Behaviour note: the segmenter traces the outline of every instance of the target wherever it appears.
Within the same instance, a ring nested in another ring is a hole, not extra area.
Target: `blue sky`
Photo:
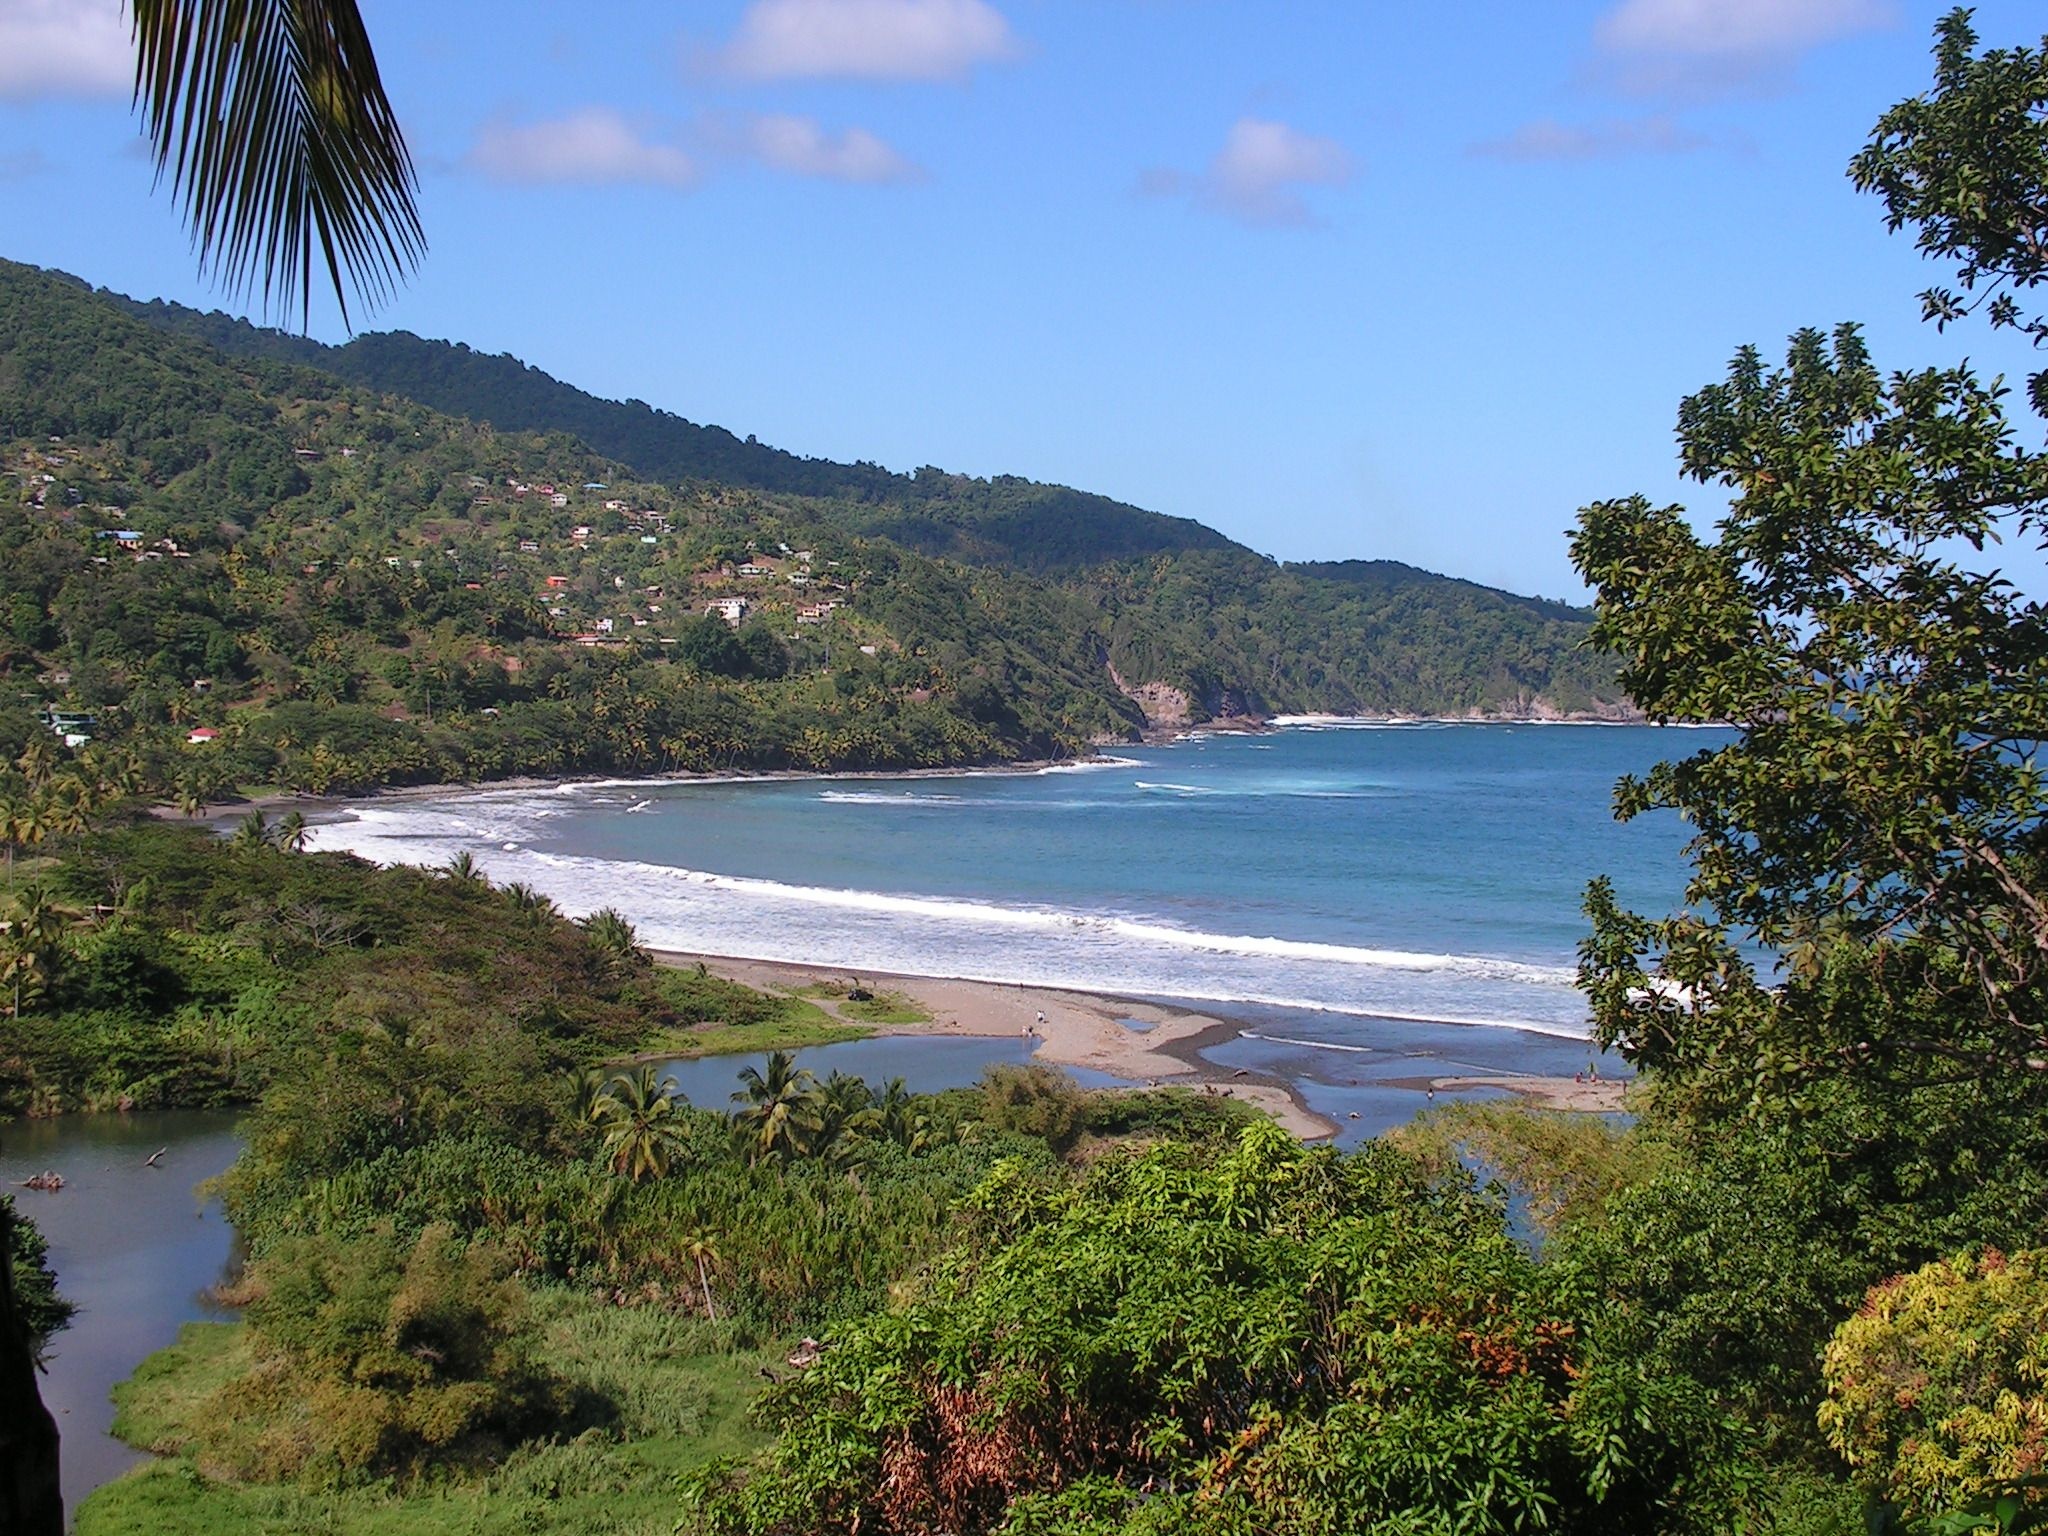
[[[387,82],[420,164],[429,253],[413,281],[368,323],[513,353],[593,392],[642,400],[803,453],[1061,481],[1203,521],[1280,558],[1391,557],[1522,591],[1577,596],[1564,534],[1582,503],[1637,491],[1712,512],[1712,495],[1676,479],[1670,431],[1679,397],[1718,376],[1737,344],[1777,349],[1796,326],[1862,320],[1887,367],[1973,357],[2016,375],[2029,361],[1974,329],[1941,336],[1918,322],[1917,292],[1936,277],[1843,173],[1882,108],[1927,86],[1934,5],[1892,0],[1560,0],[1418,6],[1350,0],[705,0],[689,5],[363,0]],[[250,312],[200,281],[168,193],[155,194],[128,107],[126,26],[112,0],[0,0],[0,252],[130,293]],[[1987,44],[2039,43],[2039,4],[1978,5]],[[313,334],[341,338],[332,304],[315,309]]]

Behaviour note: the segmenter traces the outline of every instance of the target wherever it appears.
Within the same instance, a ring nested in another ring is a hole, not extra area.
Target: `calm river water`
[[[240,1150],[233,1114],[189,1111],[65,1117],[46,1121],[18,1121],[0,1128],[0,1181],[47,1237],[61,1292],[79,1308],[70,1327],[55,1336],[41,1389],[62,1436],[62,1484],[67,1511],[74,1511],[88,1492],[144,1458],[111,1436],[111,1389],[152,1352],[173,1342],[182,1323],[223,1314],[204,1297],[232,1260],[233,1235],[216,1201],[201,1200],[194,1187],[226,1170]],[[65,1187],[52,1193],[19,1188],[21,1181],[44,1169],[62,1174]],[[144,1161],[160,1148],[166,1149],[153,1168]]]

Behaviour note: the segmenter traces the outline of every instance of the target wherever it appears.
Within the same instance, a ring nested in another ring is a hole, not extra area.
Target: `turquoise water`
[[[1586,1009],[1572,982],[1586,880],[1608,872],[1626,900],[1661,911],[1681,893],[1683,828],[1670,816],[1616,824],[1608,800],[1616,776],[1721,740],[1718,733],[1628,727],[1320,723],[1254,736],[1213,736],[1123,750],[1101,763],[1035,772],[901,778],[599,783],[373,802],[317,832],[317,847],[349,848],[379,860],[436,864],[468,848],[496,881],[527,881],[576,914],[616,905],[655,947],[863,969],[1069,987],[1214,1004],[1279,1034],[1326,1045],[1385,1039],[1388,1026],[1491,1025],[1582,1041]]]

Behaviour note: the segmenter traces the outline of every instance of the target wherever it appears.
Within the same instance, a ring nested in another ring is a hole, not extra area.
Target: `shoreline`
[[[932,1017],[926,1024],[863,1025],[879,1035],[1021,1039],[1031,1027],[1041,1042],[1033,1059],[1050,1065],[1083,1067],[1139,1086],[1182,1086],[1210,1091],[1256,1104],[1302,1141],[1334,1137],[1337,1124],[1311,1110],[1289,1083],[1259,1073],[1235,1074],[1200,1060],[1200,1049],[1236,1035],[1237,1025],[1210,1015],[1148,1001],[1057,988],[861,970],[858,979],[900,993]],[[691,967],[701,964],[713,975],[767,992],[794,993],[823,983],[840,984],[857,974],[844,968],[650,949],[658,964]],[[828,999],[810,998],[835,1019],[841,1017]],[[1150,1026],[1139,1032],[1118,1021],[1128,1017]]]
[[[659,965],[705,968],[710,974],[767,992],[793,994],[821,984],[842,984],[853,978],[901,994],[930,1015],[930,1023],[875,1025],[841,1016],[830,999],[808,998],[840,1022],[860,1023],[878,1035],[1019,1039],[1032,1027],[1041,1042],[1033,1058],[1046,1064],[1090,1069],[1141,1087],[1185,1087],[1253,1103],[1304,1142],[1326,1140],[1339,1134],[1339,1123],[1311,1108],[1297,1086],[1283,1078],[1248,1069],[1226,1069],[1204,1060],[1201,1052],[1239,1036],[1242,1025],[1191,1006],[1054,987],[969,980],[665,950],[648,951]],[[1414,1092],[1420,1113],[1438,1092],[1504,1091],[1537,1108],[1596,1113],[1622,1113],[1626,1081],[1590,1083],[1536,1075],[1446,1073],[1385,1080],[1385,1085]],[[1120,1022],[1127,1018],[1147,1025],[1140,1031]]]
[[[1311,730],[1453,726],[1554,727],[1645,727],[1674,730],[1716,728],[1691,722],[1657,722],[1592,714],[1559,716],[1407,716],[1303,714],[1262,717],[1230,717],[1183,726],[1149,729],[1137,740],[1097,743],[1086,756],[926,768],[731,770],[679,770],[638,774],[511,775],[501,779],[440,781],[425,784],[385,785],[337,793],[285,790],[204,804],[189,818],[168,802],[151,806],[148,814],[163,820],[219,826],[258,810],[268,813],[293,809],[336,816],[355,803],[442,797],[453,794],[548,792],[579,786],[620,786],[940,779],[983,776],[1030,775],[1120,766],[1115,749],[1166,745],[1207,735],[1257,735],[1297,729]]]

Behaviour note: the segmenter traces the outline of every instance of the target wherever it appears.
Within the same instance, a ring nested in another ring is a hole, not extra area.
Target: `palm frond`
[[[159,181],[168,173],[185,212],[203,272],[213,271],[235,292],[249,292],[260,274],[265,312],[278,304],[286,319],[309,312],[316,247],[347,323],[350,289],[370,308],[385,300],[424,253],[425,240],[416,205],[417,181],[409,150],[381,85],[372,46],[354,0],[131,0],[137,56],[135,99],[152,142]]]

